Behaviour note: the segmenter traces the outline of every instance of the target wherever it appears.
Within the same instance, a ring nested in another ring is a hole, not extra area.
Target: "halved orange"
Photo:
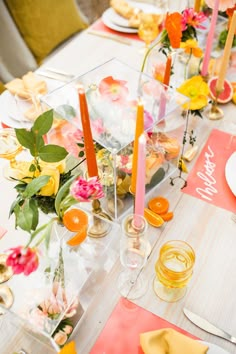
[[[165,221],[169,221],[173,218],[174,214],[173,212],[168,212],[164,214],[161,214],[162,219]]]
[[[70,231],[75,232],[80,231],[83,227],[85,224],[87,227],[88,223],[88,217],[86,213],[84,211],[77,209],[74,208],[67,211],[65,213],[63,217],[63,223],[66,228]]]
[[[147,208],[144,208],[144,216],[149,224],[155,227],[161,227],[164,223],[164,221],[160,215],[159,215]]]
[[[150,210],[152,210],[154,213],[162,215],[163,214],[167,213],[167,212],[169,208],[169,203],[167,199],[163,197],[159,196],[157,197],[152,199],[148,202],[148,206]]]

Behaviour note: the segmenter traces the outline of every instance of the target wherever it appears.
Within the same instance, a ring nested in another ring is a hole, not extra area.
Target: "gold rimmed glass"
[[[2,158],[6,159],[10,161],[10,166],[8,166],[4,167],[3,174],[4,172],[4,177],[9,178],[14,175],[14,172],[11,170],[18,169],[19,165],[21,162],[16,161],[16,157],[22,150],[23,149],[21,145],[18,141],[16,136],[14,130],[9,128],[10,129],[7,128],[0,131],[0,158]]]
[[[178,240],[174,240],[166,243],[161,247],[159,257],[155,265],[155,269],[156,275],[153,282],[153,287],[155,292],[158,297],[165,301],[170,302],[174,302],[179,300],[184,297],[186,293],[188,284],[192,276],[194,263],[195,263],[195,255],[194,251],[191,246],[187,243],[183,241]]]

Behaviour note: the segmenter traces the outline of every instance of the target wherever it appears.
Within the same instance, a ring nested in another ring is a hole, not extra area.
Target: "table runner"
[[[172,328],[192,338],[199,339],[196,337],[184,330],[156,315],[135,304],[124,298],[120,298],[109,318],[107,322],[90,353],[91,354],[106,354],[110,353],[115,354],[144,354],[139,344],[139,334],[145,332],[165,328]]]
[[[232,212],[236,212],[236,198],[231,191],[227,183],[225,176],[225,166],[227,161],[233,152],[236,151],[236,136],[216,129],[213,129],[194,166],[191,172],[189,173],[187,181],[187,187],[183,188],[182,191],[204,201]]]

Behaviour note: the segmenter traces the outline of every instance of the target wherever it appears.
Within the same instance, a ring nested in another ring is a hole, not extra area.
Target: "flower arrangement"
[[[192,8],[188,8],[181,12],[183,13],[176,12],[167,14],[163,29],[160,36],[157,40],[147,51],[144,57],[141,70],[143,73],[146,63],[146,61],[151,51],[158,45],[160,45],[160,49],[166,56],[175,49],[185,46],[182,44],[190,40],[196,42],[188,42],[193,44],[196,49],[197,34],[196,29],[199,28],[201,29],[205,27],[201,24],[207,19],[203,12],[197,13]]]
[[[49,246],[52,227],[55,221],[63,223],[63,216],[70,207],[75,204],[96,199],[103,197],[103,193],[102,186],[97,177],[85,180],[80,174],[73,174],[75,168],[79,166],[84,160],[78,162],[76,166],[65,172],[65,159],[68,153],[63,147],[56,145],[46,144],[44,137],[52,127],[53,121],[53,111],[51,110],[44,113],[38,117],[29,132],[25,129],[15,129],[16,135],[21,145],[25,147],[33,158],[33,160],[23,164],[23,168],[18,171],[19,176],[18,183],[15,187],[18,194],[16,200],[11,204],[10,215],[14,214],[16,228],[20,228],[29,234],[29,239],[26,246],[20,246],[10,249],[7,261],[7,264],[12,266],[15,274],[23,273],[27,275],[36,270],[39,264],[39,254],[38,247],[44,239],[47,248]],[[52,216],[48,222],[39,226],[39,210]]]

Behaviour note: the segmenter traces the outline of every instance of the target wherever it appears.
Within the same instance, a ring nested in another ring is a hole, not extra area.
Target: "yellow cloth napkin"
[[[178,332],[173,329],[166,328],[160,330],[152,331],[140,334],[140,342],[142,349],[145,354],[191,354],[203,354],[207,353],[208,347],[205,345],[197,341]]]
[[[60,350],[61,351],[57,354],[77,354],[76,350],[75,343],[76,342],[72,341],[68,343]]]

